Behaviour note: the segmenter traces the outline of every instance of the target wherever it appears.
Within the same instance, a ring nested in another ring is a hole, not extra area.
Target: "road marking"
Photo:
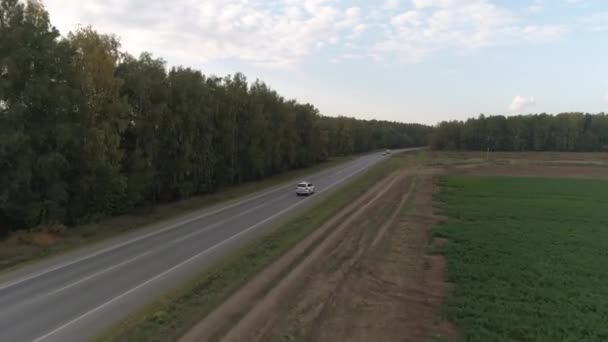
[[[272,201],[263,203],[240,213],[227,219],[225,219],[204,227],[203,229],[197,230],[185,235],[169,241],[158,248],[155,248],[131,258],[118,264],[113,265],[86,277],[60,288],[47,293],[43,296],[49,296],[57,293],[108,272],[112,270],[135,261],[145,256],[167,248],[175,244],[188,239],[194,236],[204,233],[233,219],[244,215],[260,208],[268,204],[276,202],[282,199],[284,195]]]
[[[287,207],[259,222],[233,235],[226,239],[191,257],[166,270],[121,294],[98,306],[86,312],[51,331],[35,339],[33,342],[39,342],[53,335],[71,325],[96,312],[106,307],[152,282],[163,277],[171,272],[212,251],[237,238],[246,233],[275,218],[296,207],[308,202],[309,197],[301,200],[294,204]],[[362,167],[345,177],[331,184],[317,193],[320,194],[329,190],[341,183],[357,174],[373,164],[368,162]]]
[[[203,229],[197,230],[169,241],[169,242],[162,245],[161,247],[152,249],[129,259],[101,270],[62,287],[48,292],[41,296],[34,297],[24,302],[20,302],[19,305],[23,306],[39,300],[42,298],[50,296],[70,288],[91,279],[142,258],[150,254],[167,248],[175,244],[188,239],[194,236],[201,234],[217,227],[237,217],[239,217],[256,210],[263,206],[277,202],[289,195],[283,195],[271,201],[263,203],[254,207],[253,207],[227,219],[225,219],[204,227]]]
[[[44,275],[52,272],[92,258],[114,250],[142,240],[165,232],[203,218],[213,215],[259,198],[272,193],[293,186],[290,184],[283,184],[270,188],[270,189],[252,197],[245,198],[239,201],[193,217],[184,220],[154,231],[100,250],[68,262],[63,263],[33,274],[5,284],[0,285],[0,291],[1,291],[24,282]],[[358,160],[336,168],[342,169],[360,164],[362,160]],[[331,171],[337,171],[333,168],[328,170],[322,171],[310,177],[319,177]]]

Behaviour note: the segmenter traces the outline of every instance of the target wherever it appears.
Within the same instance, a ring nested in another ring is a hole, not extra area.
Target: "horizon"
[[[121,38],[122,49],[136,56],[145,51],[164,59],[169,67],[182,65],[200,70],[205,74],[221,76],[241,72],[250,80],[260,79],[284,97],[314,105],[324,115],[435,125],[442,121],[463,120],[483,115],[517,115],[572,112],[597,113],[608,111],[608,65],[602,60],[608,50],[602,39],[608,29],[608,3],[587,0],[531,1],[448,0],[387,0],[376,6],[367,1],[312,0],[242,1],[209,0],[201,3],[183,0],[168,5],[160,1],[105,1],[45,0],[44,4],[50,14],[52,23],[64,36],[79,25],[92,27],[102,33],[114,34]]]

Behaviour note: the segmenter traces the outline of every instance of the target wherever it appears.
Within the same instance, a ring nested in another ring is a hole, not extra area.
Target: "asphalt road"
[[[28,266],[0,277],[0,342],[41,341],[82,341],[88,339],[203,269],[215,260],[245,242],[262,234],[271,226],[294,212],[315,202],[325,194],[345,184],[348,179],[387,157],[376,153],[361,157],[350,162],[305,178],[315,185],[317,193],[309,197],[296,197],[295,192],[295,183],[278,186],[246,197],[231,203],[211,208],[169,221],[165,221],[147,229],[124,235],[98,245]]]

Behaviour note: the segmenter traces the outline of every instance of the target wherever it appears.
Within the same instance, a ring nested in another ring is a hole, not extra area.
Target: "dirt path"
[[[366,246],[365,240],[371,240],[372,236],[352,234],[351,226],[359,226],[359,222],[368,222],[370,210],[381,207],[384,201],[394,188],[402,183],[405,177],[401,174],[387,182],[376,192],[372,198],[356,209],[356,211],[332,230],[330,234],[280,281],[232,330],[224,337],[221,341],[267,340],[272,329],[272,323],[280,320],[284,314],[284,306],[287,298],[293,298],[296,294],[301,292],[300,285],[307,282],[307,278],[321,263],[335,270],[331,276],[325,278],[323,286],[334,284],[341,282],[350,269],[360,257]]]
[[[290,286],[291,280],[282,280],[283,287],[274,285],[287,274],[290,279],[298,276],[302,271],[289,273],[290,269],[309,253],[311,248],[321,241],[326,244],[328,240],[323,238],[332,230],[335,237],[336,226],[346,227],[348,223],[357,219],[363,213],[360,209],[373,203],[393,185],[397,179],[398,174],[393,174],[377,184],[362,196],[340,212],[283,256],[259,274],[245,286],[238,291],[197,325],[180,340],[181,342],[218,340],[229,330],[228,338],[235,335],[239,336],[241,331],[248,332],[259,317],[264,317],[264,325],[269,325],[272,321],[270,317],[277,300],[282,297],[278,294],[283,294]],[[304,269],[307,262],[303,262],[298,265],[300,270]]]
[[[438,324],[438,308],[447,290],[443,278],[444,262],[442,258],[428,255],[428,227],[437,222],[437,218],[432,215],[432,198],[433,184],[431,176],[419,176],[406,207],[399,210],[398,220],[392,223],[380,243],[366,253],[357,266],[345,278],[329,297],[329,302],[325,304],[325,308],[304,331],[303,339],[313,341],[427,341],[438,335],[448,338],[455,336],[455,330],[447,323]],[[281,336],[275,335],[276,340],[286,335],[284,331]]]
[[[434,337],[443,336],[447,341],[457,335],[454,328],[438,319],[438,309],[448,288],[443,281],[445,264],[441,257],[428,255],[429,239],[428,228],[438,220],[432,213],[433,180],[431,175],[413,175],[392,191],[402,198],[386,196],[387,203],[395,203],[390,209],[394,215],[386,215],[385,221],[371,218],[372,222],[385,222],[378,231],[368,222],[351,226],[347,236],[325,262],[319,264],[289,303],[283,306],[282,320],[275,325],[271,331],[257,340],[288,341],[294,340],[313,341],[427,341]]]
[[[403,171],[386,178],[257,276],[187,334],[181,341],[353,341],[425,341],[439,335],[449,338],[456,336],[455,329],[438,319],[438,308],[448,288],[443,281],[445,264],[441,257],[428,255],[430,244],[428,230],[438,219],[432,214],[433,174],[417,171]]]

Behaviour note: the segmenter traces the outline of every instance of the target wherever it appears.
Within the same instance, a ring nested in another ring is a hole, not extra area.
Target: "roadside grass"
[[[408,158],[403,155],[395,155],[390,159],[380,163],[350,181],[339,189],[329,194],[318,203],[273,228],[270,233],[246,245],[196,276],[178,288],[132,315],[96,338],[95,341],[175,341],[260,271],[294,246],[305,237],[377,182],[406,163]]]
[[[444,250],[448,263],[448,281],[455,285],[445,307],[447,317],[460,327],[463,341],[608,341],[608,209],[608,182],[595,180],[493,177],[446,177],[442,179],[442,191],[436,196],[448,220],[436,229],[435,234],[450,239]]]
[[[97,222],[69,228],[59,235],[44,232],[26,231],[16,232],[4,240],[0,240],[0,272],[4,272],[50,256],[54,256],[81,248],[116,236],[122,233],[146,227],[154,223],[183,215],[215,205],[234,200],[249,194],[276,186],[289,181],[297,181],[299,177],[322,171],[349,161],[355,157],[339,157],[312,167],[290,171],[262,180],[224,188],[212,194],[203,195],[180,201],[139,208],[128,214],[101,219]]]

